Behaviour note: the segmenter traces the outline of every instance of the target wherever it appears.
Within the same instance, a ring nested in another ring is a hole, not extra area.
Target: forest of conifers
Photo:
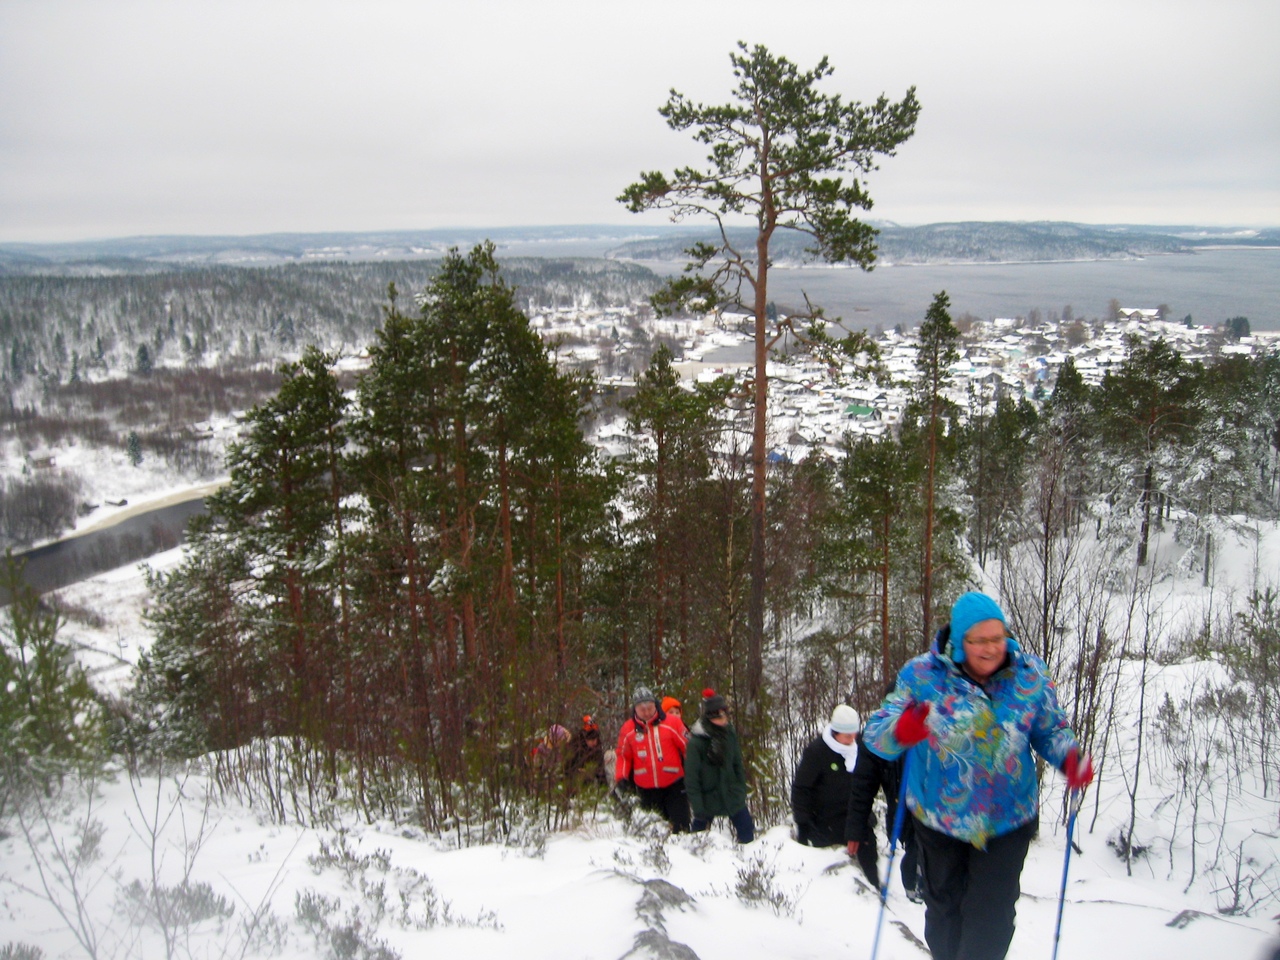
[[[140,350],[150,365],[198,366],[215,356],[219,362],[270,360],[309,344],[360,351],[381,321],[381,306],[391,283],[406,292],[420,291],[439,266],[439,259],[294,264],[267,267],[211,266],[170,266],[133,260],[116,266],[95,261],[80,276],[44,273],[0,275],[0,343],[6,345],[0,371],[10,391],[35,378],[53,384],[75,380],[88,371],[120,373],[137,369]],[[540,308],[598,303],[632,303],[653,292],[661,280],[651,271],[636,264],[596,259],[508,258],[503,261],[503,277],[518,290],[519,305],[528,312]]]
[[[706,685],[728,694],[745,741],[760,817],[782,817],[790,759],[838,701],[870,710],[900,664],[923,650],[956,593],[985,575],[999,590],[1017,636],[1048,663],[1077,732],[1105,763],[1119,675],[1108,665],[1153,651],[1133,616],[1117,631],[1117,615],[1149,586],[1149,545],[1158,530],[1175,528],[1186,565],[1212,577],[1215,542],[1255,518],[1276,517],[1280,354],[1189,362],[1161,340],[1130,342],[1125,360],[1090,387],[1067,361],[1043,405],[1006,397],[956,404],[946,375],[962,339],[943,308],[924,328],[911,401],[897,430],[882,438],[846,436],[840,456],[774,463],[768,481],[766,688],[759,702],[744,701],[751,436],[739,387],[727,378],[687,389],[659,346],[624,401],[630,455],[606,461],[581,428],[600,396],[588,375],[557,368],[486,249],[439,263],[413,306],[392,301],[368,343],[369,364],[344,391],[331,353],[312,347],[282,369],[279,391],[250,410],[227,464],[231,480],[192,529],[182,564],[152,578],[149,645],[127,698],[110,703],[81,689],[65,708],[97,716],[97,746],[133,757],[210,755],[222,786],[249,794],[280,816],[317,817],[338,796],[370,816],[404,818],[485,838],[525,816],[559,817],[573,803],[555,771],[528,762],[529,746],[552,725],[594,714],[610,738],[640,683],[692,703]],[[1280,602],[1264,586],[1222,622],[1163,642],[1162,655],[1217,645],[1259,697],[1233,709],[1276,711],[1274,668]],[[26,726],[8,753],[57,760]],[[922,556],[924,524],[933,525],[932,556]],[[33,637],[50,624],[31,604]]]

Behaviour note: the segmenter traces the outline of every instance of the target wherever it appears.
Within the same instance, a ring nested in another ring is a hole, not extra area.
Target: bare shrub
[[[64,621],[77,623],[92,629],[103,629],[106,625],[107,621],[100,613],[82,604],[70,602],[60,595],[53,595],[46,598],[62,617]]]
[[[73,477],[55,473],[33,475],[28,478],[0,479],[0,539],[11,545],[28,545],[39,539],[54,538],[74,525],[81,482]]]
[[[210,447],[206,440],[198,435],[186,424],[176,426],[169,424],[143,433],[140,438],[142,447],[164,461],[171,468],[181,473],[194,473],[201,476],[210,476],[221,470],[222,460]]]
[[[136,428],[149,448],[175,468],[209,475],[219,469],[218,458],[189,428],[192,423],[227,416],[259,404],[280,389],[280,374],[264,365],[225,365],[187,370],[158,370],[146,378],[126,377],[92,382],[84,380],[53,387],[44,394],[39,406],[12,404],[0,408],[0,427],[8,427],[27,448],[81,443],[89,447],[121,447],[120,434]]]
[[[737,869],[735,892],[739,899],[748,905],[766,907],[778,916],[794,914],[796,904],[794,895],[779,887],[776,877],[776,864],[768,859],[763,852],[757,851]]]

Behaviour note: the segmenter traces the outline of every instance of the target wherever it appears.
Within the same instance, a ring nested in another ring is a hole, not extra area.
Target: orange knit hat
[[[672,707],[681,708],[681,702],[677,699],[671,696],[665,696],[661,702],[661,707],[664,713],[669,713]]]

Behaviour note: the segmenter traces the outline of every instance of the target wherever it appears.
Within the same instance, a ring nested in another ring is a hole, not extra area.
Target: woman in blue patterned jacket
[[[1022,864],[1038,823],[1038,785],[1032,749],[1065,773],[1071,789],[1082,789],[1092,780],[1092,766],[1069,727],[1042,660],[1024,651],[1008,632],[1005,615],[993,598],[975,592],[962,595],[952,607],[950,624],[939,632],[930,652],[908,662],[898,675],[896,690],[864,726],[863,745],[889,761],[908,751],[906,802],[915,824],[926,911],[925,936],[935,960],[1002,960],[1012,938]]]

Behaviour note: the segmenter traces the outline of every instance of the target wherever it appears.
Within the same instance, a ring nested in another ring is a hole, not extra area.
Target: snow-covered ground
[[[188,867],[193,888],[203,883],[231,914],[183,927],[173,956],[380,957],[378,944],[405,957],[561,959],[572,958],[870,958],[879,904],[842,851],[804,848],[791,841],[787,825],[772,826],[748,847],[737,847],[723,827],[701,836],[668,837],[661,823],[623,823],[606,803],[558,833],[525,832],[518,843],[461,848],[402,824],[364,824],[354,814],[339,828],[317,829],[273,823],[259,810],[228,800],[202,812],[207,783],[195,767],[184,781],[167,774],[132,785],[123,775],[99,784],[91,812],[81,801],[28,817],[29,838],[11,818],[0,846],[0,941],[38,945],[49,958],[86,955],[70,929],[76,923],[67,867],[56,862],[52,837],[74,851],[79,830],[90,818],[101,826],[97,860],[82,866],[77,881],[99,957],[165,956],[158,928],[139,919],[136,881],[150,884],[154,862],[162,884],[174,885]],[[1176,843],[1165,786],[1149,781],[1138,791],[1140,835],[1153,842],[1153,853],[1135,862],[1132,877],[1107,841],[1129,820],[1129,798],[1120,763],[1105,769],[1081,813],[1066,895],[1059,958],[1256,959],[1276,943],[1271,910],[1248,916],[1221,915],[1222,884],[1203,874],[1190,884],[1185,843]],[[65,631],[104,687],[119,689],[147,638],[139,615],[146,595],[139,570],[129,566],[60,591],[63,602],[98,616],[71,620]],[[1161,540],[1155,562],[1165,566],[1152,593],[1171,621],[1199,622],[1205,605],[1280,569],[1280,533],[1273,523],[1223,545],[1214,587],[1203,588],[1198,573],[1180,573],[1173,543]],[[1050,958],[1065,849],[1060,782],[1051,774],[1043,803],[1041,830],[1027,861],[1011,958]],[[1247,840],[1252,869],[1274,888],[1277,883],[1277,801],[1273,793],[1241,800],[1225,816],[1229,829]],[[923,957],[923,907],[906,900],[895,871],[878,956],[890,960]],[[1153,689],[1185,687],[1214,664],[1154,665]],[[159,569],[179,562],[179,550],[152,559]],[[1203,859],[1217,828],[1206,824],[1200,837]],[[246,945],[245,923],[253,918],[256,938]],[[42,880],[32,850],[46,858]],[[149,824],[164,823],[154,842]]]
[[[183,784],[185,822],[173,815],[179,781],[147,779],[134,792],[124,780],[101,785],[92,815],[102,827],[98,858],[79,875],[101,956],[163,956],[157,929],[130,917],[132,882],[150,883],[153,846],[161,857],[164,882],[174,885],[188,864],[192,886],[205,884],[235,912],[223,920],[207,919],[186,929],[178,956],[241,956],[245,921],[257,917],[258,939],[246,954],[295,958],[378,955],[331,951],[332,933],[317,939],[296,921],[298,904],[327,904],[329,928],[358,929],[367,946],[382,942],[401,956],[547,960],[641,957],[687,959],[870,957],[877,924],[878,900],[840,850],[799,847],[785,826],[773,827],[747,847],[737,847],[725,832],[669,838],[660,824],[631,830],[606,814],[535,842],[456,849],[410,828],[352,823],[342,832],[270,824],[256,811],[233,804],[214,806],[206,823],[199,822],[204,781],[194,777]],[[1203,896],[1182,894],[1181,883],[1142,869],[1131,879],[1099,833],[1083,833],[1071,863],[1059,953],[1060,958],[1254,959],[1264,956],[1274,925],[1269,919],[1217,916]],[[67,909],[75,902],[53,862],[44,864],[52,893],[46,896],[22,832],[3,841],[3,900],[0,906],[0,940],[39,945],[48,957],[83,955],[52,901]],[[1026,865],[1011,958],[1051,957],[1065,840],[1063,827],[1046,814]],[[912,960],[924,956],[923,907],[907,901],[894,877],[878,955],[886,960]],[[86,813],[83,806],[49,818],[69,848]],[[51,856],[45,822],[36,817],[30,828],[46,858]],[[156,844],[149,843],[150,823],[167,827]]]

